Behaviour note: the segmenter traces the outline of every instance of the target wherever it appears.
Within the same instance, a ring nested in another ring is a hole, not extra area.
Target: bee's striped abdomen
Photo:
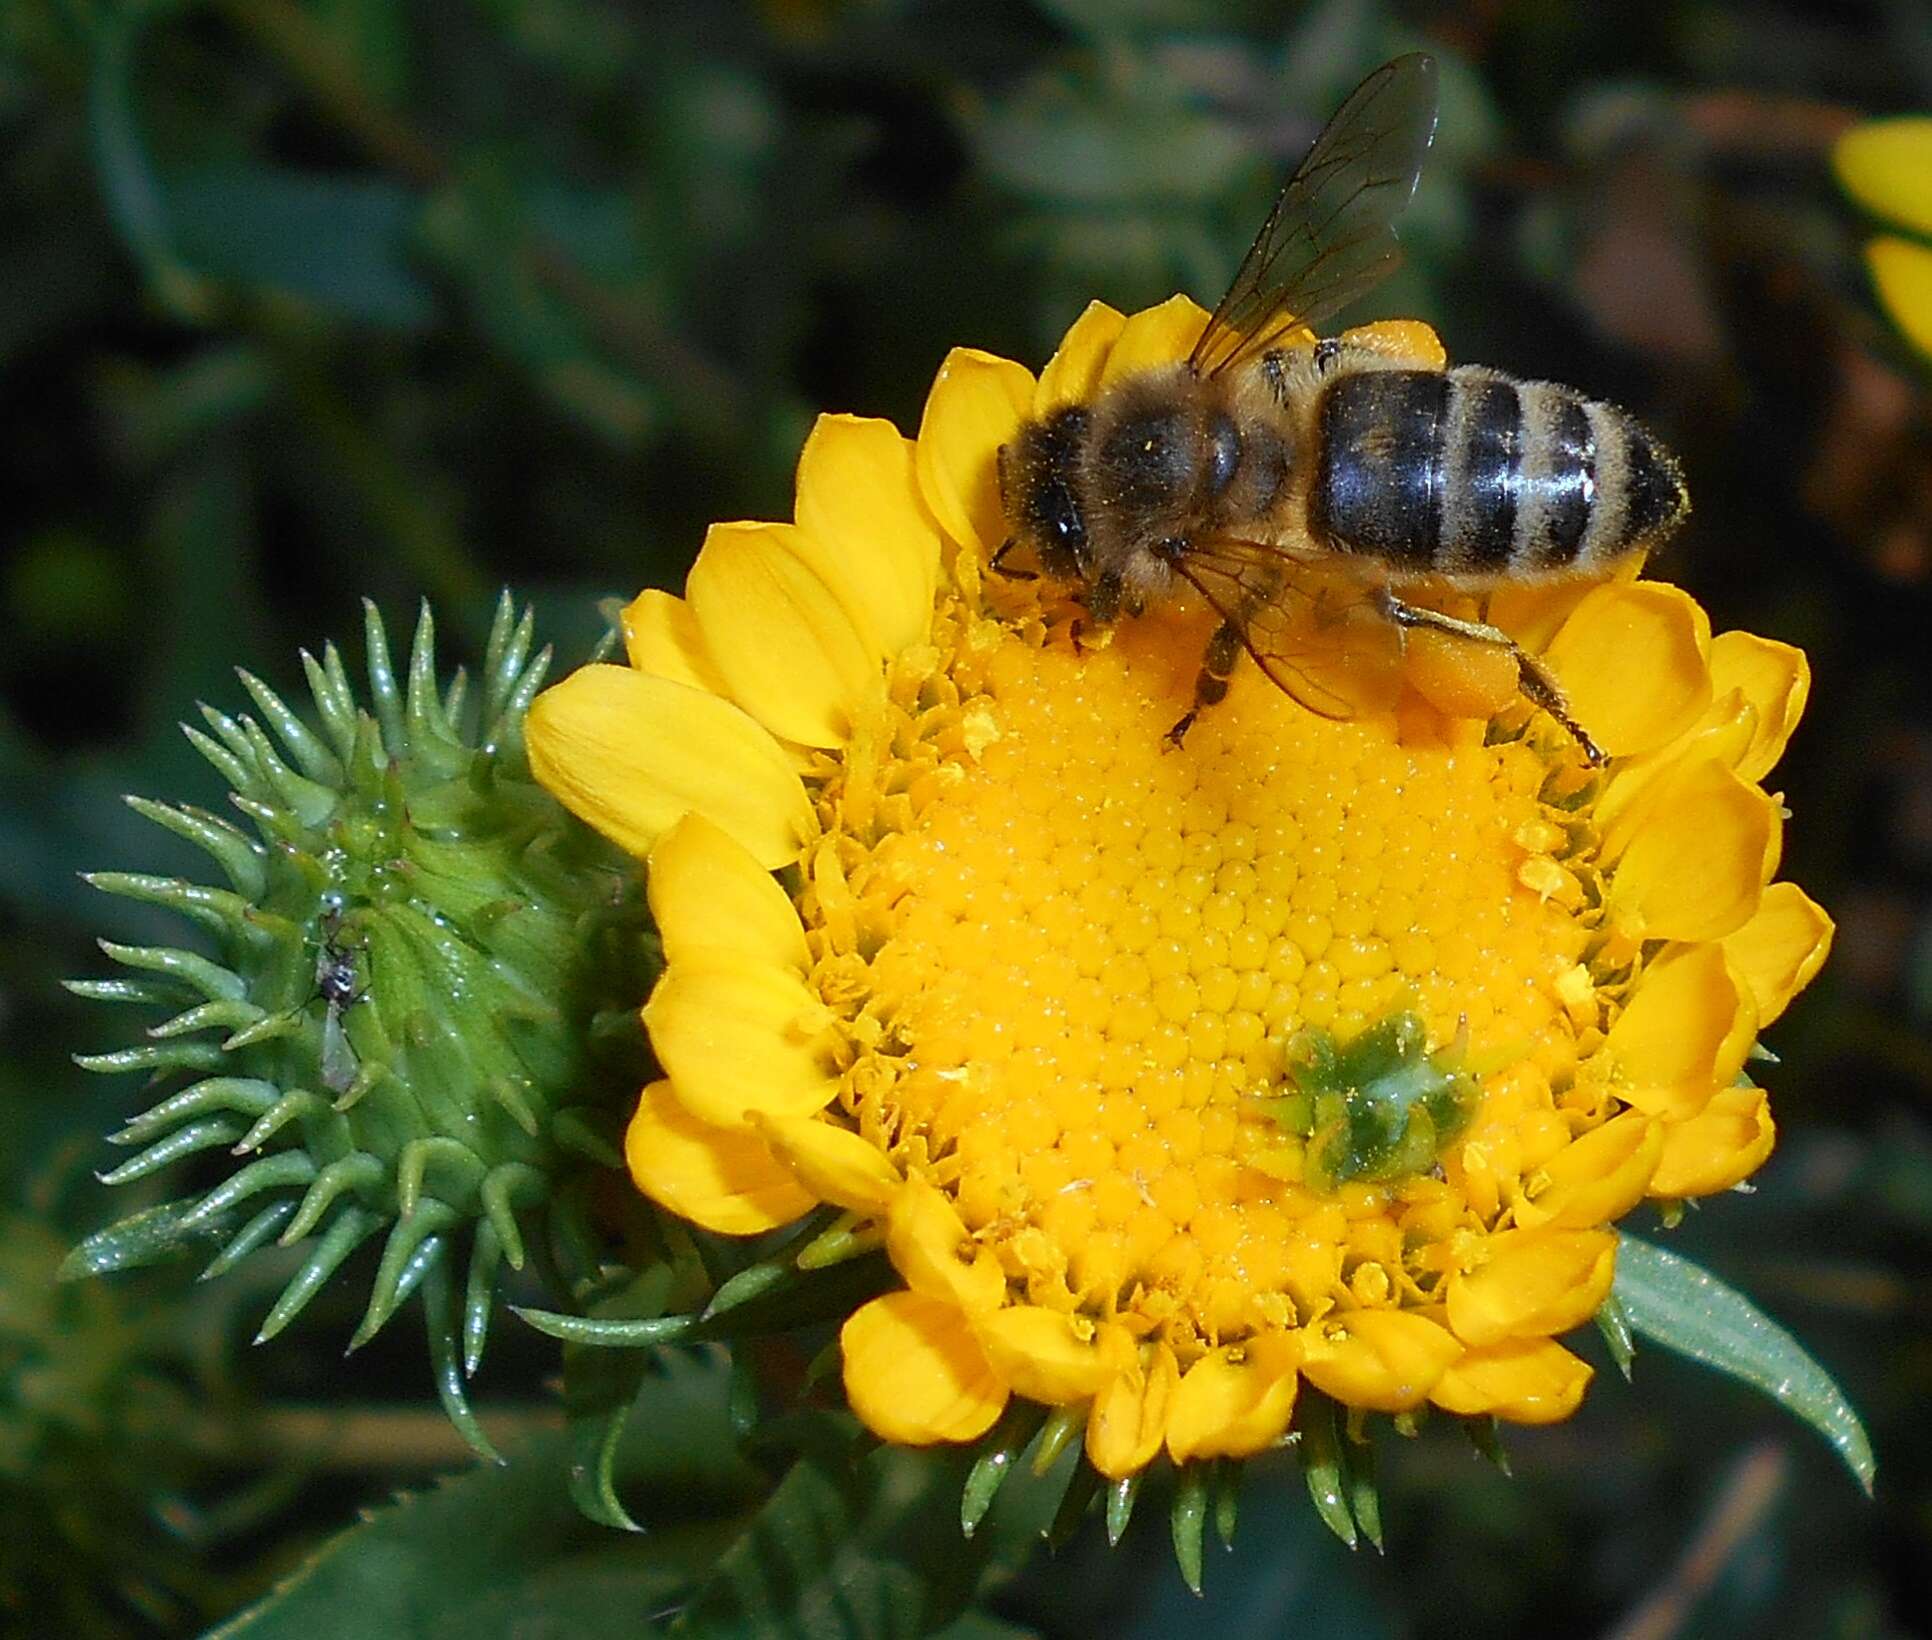
[[[1326,388],[1318,412],[1320,452],[1310,498],[1310,526],[1338,550],[1378,559],[1398,572],[1540,579],[1599,572],[1678,523],[1687,505],[1674,460],[1625,413],[1552,383],[1520,383],[1486,368],[1461,367],[1445,372],[1373,369],[1344,374]]]

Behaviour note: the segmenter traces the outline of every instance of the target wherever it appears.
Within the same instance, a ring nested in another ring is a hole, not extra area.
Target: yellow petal
[[[1509,1230],[1490,1236],[1482,1249],[1484,1261],[1471,1270],[1452,1273],[1446,1294],[1450,1327],[1469,1345],[1480,1347],[1511,1338],[1542,1337],[1569,1330],[1589,1318],[1607,1297],[1614,1273],[1617,1236],[1608,1230]]]
[[[1778,762],[1807,705],[1811,680],[1808,660],[1802,649],[1740,630],[1717,635],[1711,646],[1710,666],[1713,688],[1719,696],[1736,689],[1756,710],[1755,730],[1749,745],[1733,765],[1740,777],[1752,783],[1761,781]]]
[[[711,657],[735,700],[774,733],[808,746],[842,747],[860,708],[882,690],[884,652],[872,634],[861,633],[833,590],[810,568],[805,555],[819,549],[801,543],[796,525],[736,523],[713,525],[687,579],[687,595]]]
[[[1922,354],[1932,358],[1932,247],[1892,236],[1881,236],[1868,242],[1865,255],[1881,304],[1908,341]]]
[[[1148,1359],[1116,1375],[1094,1398],[1086,1430],[1085,1450],[1095,1470],[1116,1481],[1140,1472],[1157,1456],[1165,1440],[1180,1381],[1179,1365],[1170,1346],[1160,1342],[1153,1347]]]
[[[1598,859],[1613,865],[1649,821],[1651,811],[1670,788],[1670,781],[1703,762],[1714,761],[1734,770],[1748,756],[1759,735],[1758,710],[1735,688],[1716,697],[1690,729],[1654,751],[1617,760],[1609,767],[1600,797],[1591,810],[1599,833]]]
[[[888,1208],[886,1249],[894,1266],[913,1290],[937,1299],[978,1318],[1000,1305],[1005,1297],[1005,1279],[995,1253],[973,1241],[950,1198],[926,1181],[912,1178],[894,1196]]]
[[[1762,1030],[1781,1015],[1795,995],[1811,981],[1829,955],[1834,933],[1833,919],[1794,883],[1773,883],[1765,889],[1753,917],[1721,942],[1735,973],[1742,979],[1756,1006],[1758,1028]]]
[[[1662,744],[1689,727],[1711,698],[1708,659],[1710,636],[1708,616],[1696,602],[1678,588],[1657,582],[1612,583],[1596,587],[1581,601],[1549,645],[1545,658],[1564,689],[1572,714],[1610,756],[1640,753]]]
[[[1781,819],[1775,800],[1716,760],[1707,760],[1670,776],[1654,798],[1644,805],[1640,827],[1617,862],[1606,900],[1611,923],[1631,940],[1715,940],[1741,927],[1754,914],[1776,862],[1782,839]]]
[[[963,545],[976,548],[982,560],[989,558],[1005,538],[1006,528],[998,481],[997,454],[1030,409],[1035,387],[1033,375],[1021,365],[978,350],[957,347],[948,354],[935,379],[922,416],[915,458],[917,477],[924,501],[947,534]]]
[[[1108,350],[1098,383],[1104,387],[1123,377],[1155,367],[1173,364],[1188,357],[1206,325],[1209,314],[1188,296],[1179,294],[1158,305],[1129,316]]]
[[[1754,1172],[1770,1154],[1777,1135],[1765,1091],[1750,1086],[1722,1089],[1701,1112],[1686,1121],[1670,1124],[1660,1162],[1649,1192],[1660,1199],[1680,1199],[1707,1195],[1729,1189]]]
[[[1007,1305],[978,1317],[975,1324],[980,1343],[994,1369],[1016,1394],[1048,1405],[1062,1405],[1090,1399],[1118,1372],[1119,1363],[1101,1349],[1094,1323],[1036,1305]]]
[[[1866,122],[1845,133],[1836,144],[1832,160],[1841,184],[1864,208],[1923,234],[1932,235],[1932,117],[1920,115]]]
[[[1245,1343],[1213,1349],[1190,1366],[1174,1393],[1167,1422],[1166,1445],[1175,1463],[1217,1457],[1247,1457],[1277,1444],[1288,1430],[1298,1389],[1299,1341],[1289,1334],[1261,1334]]]
[[[704,691],[621,666],[589,664],[538,696],[526,718],[526,739],[534,775],[563,805],[628,852],[642,858],[675,822],[691,811],[703,814],[740,843],[764,867],[792,862],[814,829],[811,807],[801,781],[770,734],[736,706]]]
[[[1448,1369],[1432,1391],[1430,1401],[1450,1412],[1466,1416],[1486,1415],[1522,1424],[1547,1424],[1564,1420],[1576,1410],[1594,1373],[1592,1368],[1549,1338],[1509,1340],[1467,1352]]]
[[[1065,403],[1088,401],[1098,387],[1108,354],[1127,323],[1123,315],[1103,302],[1093,301],[1087,307],[1064,336],[1060,346],[1041,374],[1034,394],[1033,415],[1040,416]]]
[[[676,1214],[716,1233],[741,1236],[759,1234],[797,1219],[818,1202],[756,1135],[716,1128],[693,1117],[676,1098],[667,1080],[647,1086],[626,1134],[625,1152],[631,1175],[641,1192]]]
[[[620,619],[628,658],[634,669],[724,697],[729,690],[706,652],[696,618],[686,600],[657,589],[645,589],[623,609]]]
[[[868,1216],[884,1210],[903,1183],[901,1176],[882,1152],[859,1134],[819,1118],[759,1117],[757,1128],[802,1184],[818,1199]]]
[[[704,1121],[734,1129],[748,1127],[754,1113],[803,1117],[823,1109],[837,1091],[826,1010],[795,972],[780,967],[702,952],[696,959],[667,967],[642,1013],[657,1056],[685,1107]]]
[[[1670,952],[1651,965],[1607,1037],[1606,1046],[1618,1073],[1617,1095],[1641,1111],[1682,1120],[1704,1107],[1715,1092],[1733,1083],[1756,1037],[1756,1009],[1719,946],[1706,944]]]
[[[1347,1405],[1388,1412],[1409,1410],[1422,1402],[1450,1364],[1462,1353],[1463,1345],[1444,1326],[1412,1311],[1357,1309],[1308,1329],[1303,1372],[1311,1383]]]
[[[1426,322],[1410,319],[1377,321],[1342,332],[1341,341],[1347,346],[1361,348],[1401,361],[1412,368],[1439,371],[1447,366],[1446,352],[1438,334]]]
[[[1532,1198],[1516,1203],[1516,1224],[1525,1227],[1582,1228],[1614,1222],[1643,1199],[1664,1144],[1664,1125],[1639,1111],[1627,1111],[1572,1141],[1536,1170],[1537,1187]]]
[[[820,415],[804,447],[798,468],[795,517],[804,534],[794,541],[812,569],[835,592],[860,629],[875,634],[888,654],[923,640],[929,630],[939,567],[939,532],[919,495],[912,446],[889,421],[842,415]]]
[[[914,1292],[892,1292],[869,1302],[849,1316],[840,1333],[844,1383],[851,1410],[880,1438],[903,1446],[972,1441],[990,1428],[1003,1410],[1009,1393],[988,1363],[963,1315],[954,1307]]]
[[[800,918],[775,878],[739,844],[709,820],[693,812],[660,837],[649,857],[648,899],[667,962],[675,965],[705,948],[804,973],[810,961]]]

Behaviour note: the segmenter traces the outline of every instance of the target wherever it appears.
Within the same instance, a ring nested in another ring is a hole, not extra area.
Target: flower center
[[[1026,1301],[1120,1316],[1187,1348],[1312,1321],[1338,1303],[1426,1303],[1447,1264],[1439,1245],[1498,1216],[1497,1187],[1470,1175],[1471,1160],[1528,1122],[1568,1134],[1556,1109],[1598,1020],[1561,854],[1574,839],[1539,798],[1553,771],[1527,739],[1489,744],[1426,711],[1335,723],[1311,715],[1243,664],[1226,703],[1203,714],[1178,750],[1163,738],[1190,698],[1205,628],[1167,611],[1124,623],[1108,645],[1082,652],[1035,623],[994,623],[943,600],[931,649],[904,658],[887,706],[818,787],[825,837],[809,860],[799,908],[815,937],[819,994],[845,1019],[851,1058],[843,1100],[861,1129],[951,1195],[973,1236],[995,1248]]]

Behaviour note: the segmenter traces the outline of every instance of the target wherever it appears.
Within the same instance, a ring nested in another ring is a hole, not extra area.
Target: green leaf
[[[655,1501],[647,1536],[616,1536],[581,1517],[566,1488],[572,1443],[562,1434],[534,1443],[502,1468],[479,1468],[381,1511],[334,1539],[274,1593],[211,1634],[208,1640],[359,1640],[368,1635],[408,1636],[413,1640],[466,1640],[479,1635],[613,1632],[614,1614],[643,1615],[676,1604],[737,1534],[739,1513],[756,1479],[734,1459],[724,1409],[724,1374],[687,1365],[644,1386],[638,1420],[652,1439],[626,1443],[621,1479]]]
[[[838,1635],[845,1640],[907,1640],[939,1630],[965,1610],[990,1554],[988,1538],[963,1539],[956,1511],[967,1458],[959,1453],[917,1453],[881,1446],[857,1463],[842,1463],[828,1453],[795,1463],[742,1538],[719,1559],[713,1579],[671,1628],[683,1640],[774,1640]]]
[[[1669,1349],[1727,1373],[1777,1399],[1824,1436],[1869,1494],[1876,1464],[1868,1436],[1842,1391],[1798,1341],[1739,1293],[1688,1260],[1626,1234],[1621,1239],[1613,1293],[1634,1331]]]
[[[409,244],[419,213],[419,200],[403,186],[382,178],[316,173],[254,163],[213,166],[173,175],[164,183],[165,210],[179,258],[196,273],[209,278],[297,297],[345,317],[403,329],[425,326],[434,314],[431,291],[409,263]]]
[[[1326,1397],[1305,1392],[1298,1424],[1300,1456],[1310,1497],[1321,1520],[1340,1541],[1352,1550],[1358,1543],[1358,1531],[1348,1502],[1347,1485],[1336,1422],[1334,1403]]]

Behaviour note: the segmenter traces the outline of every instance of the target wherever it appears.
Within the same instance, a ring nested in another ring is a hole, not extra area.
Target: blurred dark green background
[[[1205,1606],[1183,1594],[1153,1510],[1111,1559],[1094,1532],[1006,1592],[1003,1615],[1041,1634],[1393,1635],[1874,1636],[1932,1632],[1932,1285],[1932,667],[1932,376],[1875,314],[1857,256],[1864,227],[1830,184],[1830,143],[1863,115],[1932,108],[1932,10],[1911,1],[1609,5],[1147,0],[770,0],[759,7],[574,0],[0,0],[0,1161],[10,1185],[0,1269],[0,1628],[25,1633],[190,1633],[258,1590],[303,1542],[458,1454],[437,1423],[413,1340],[339,1363],[340,1314],[251,1354],[245,1296],[157,1277],[47,1296],[60,1246],[130,1205],[93,1185],[98,1139],[139,1093],[73,1069],[68,1052],[126,1042],[129,1027],[61,994],[58,978],[103,971],[92,937],[157,938],[168,926],[79,883],[84,867],[186,868],[186,857],[117,802],[127,790],[213,803],[218,786],[173,728],[198,699],[235,706],[234,664],[295,686],[297,648],[358,634],[362,595],[403,621],[427,594],[455,658],[474,654],[499,585],[532,597],[567,660],[596,641],[597,598],[679,581],[709,519],[786,515],[796,448],[818,408],[915,419],[945,349],[978,344],[1037,364],[1089,296],[1129,308],[1181,289],[1213,302],[1280,178],[1351,84],[1395,52],[1424,44],[1445,62],[1441,137],[1405,229],[1412,262],[1362,315],[1419,313],[1457,357],[1572,382],[1651,418],[1685,456],[1698,513],[1663,564],[1714,617],[1805,645],[1817,672],[1811,711],[1779,776],[1794,814],[1785,868],[1839,917],[1837,956],[1770,1039],[1781,1146],[1754,1194],[1707,1204],[1677,1241],[1806,1337],[1867,1415],[1880,1453],[1879,1496],[1867,1504],[1814,1437],[1731,1383],[1648,1352],[1630,1389],[1606,1373],[1573,1424],[1516,1438],[1507,1482],[1442,1429],[1382,1447],[1390,1557],[1347,1554],[1315,1526],[1293,1475],[1254,1488],[1234,1554],[1210,1560]],[[534,1414],[549,1353],[505,1329],[481,1391],[485,1419]],[[362,1408],[380,1450],[289,1461],[288,1407]]]

